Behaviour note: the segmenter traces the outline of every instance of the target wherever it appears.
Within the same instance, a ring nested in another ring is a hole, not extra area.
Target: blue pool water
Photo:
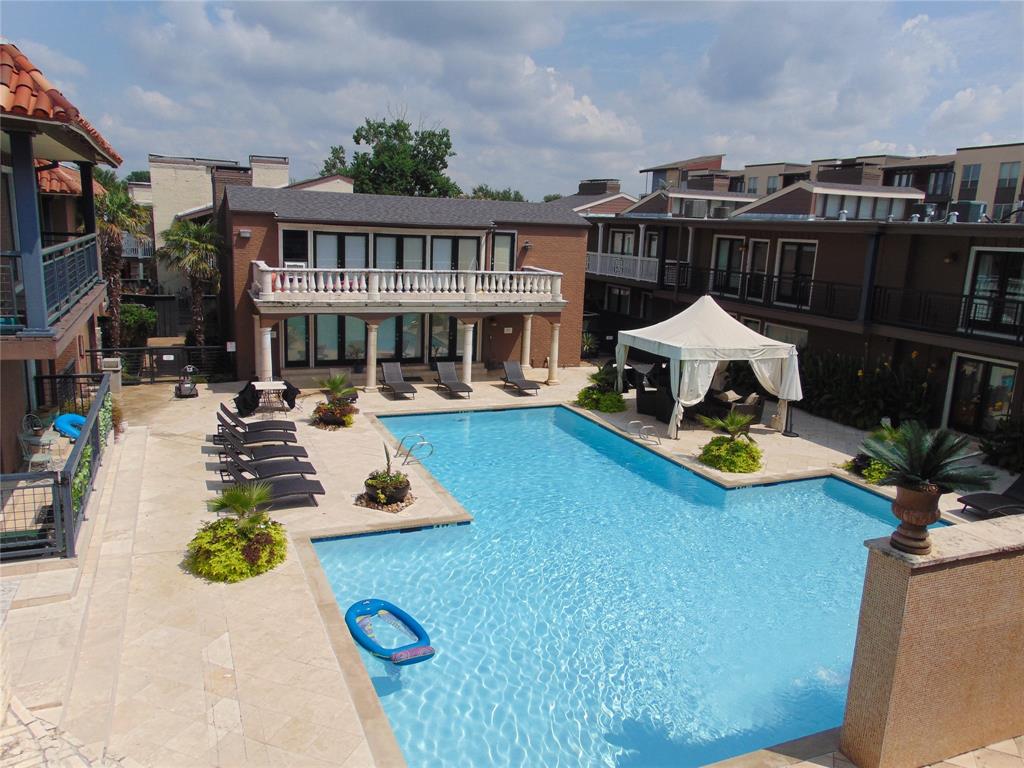
[[[889,502],[836,479],[813,480],[727,491],[567,410],[553,408],[383,418],[396,437],[412,432],[423,433],[437,448],[425,466],[476,518],[470,525],[321,541],[315,546],[342,611],[359,598],[378,597],[393,602],[417,618],[429,632],[438,656],[428,662],[400,669],[364,653],[366,666],[410,766],[616,766],[627,768],[700,765],[840,724],[842,717],[866,558],[863,540],[892,532]]]

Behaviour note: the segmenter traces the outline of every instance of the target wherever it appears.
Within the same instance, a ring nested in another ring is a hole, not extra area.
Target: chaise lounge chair
[[[309,457],[305,447],[291,444],[269,445],[246,445],[238,438],[237,433],[226,431],[223,434],[225,446],[229,446],[238,454],[252,461],[258,462],[267,460],[291,458],[296,460]],[[225,455],[225,450],[222,449],[221,454]]]
[[[289,420],[267,420],[251,422],[246,422],[236,414],[231,412],[222,402],[220,408],[221,412],[240,430],[249,432],[256,431],[296,431],[296,427],[294,422]]]
[[[298,477],[286,477],[261,481],[270,486],[272,504],[284,498],[295,496],[307,496],[314,506],[318,506],[315,495],[325,495],[326,491],[319,481]],[[244,484],[254,482],[246,478],[238,468],[229,463],[227,473],[236,484]]]
[[[228,475],[228,467],[233,465],[242,471],[252,476],[253,480],[262,480],[293,475],[304,476],[317,474],[316,470],[311,463],[287,459],[272,460],[260,462],[254,462],[244,458],[228,446],[226,450],[226,461],[222,462],[221,475],[226,479]]]
[[[1024,513],[1024,475],[1020,475],[1003,493],[992,493],[986,492],[969,494],[959,498],[958,501],[964,504],[965,511],[969,508],[976,510],[986,516]]]
[[[524,375],[520,363],[513,361],[505,361],[503,364],[504,374],[502,378],[503,383],[503,387],[513,387],[521,394],[530,391],[537,392],[540,388],[540,383],[532,380],[527,380]]]
[[[241,431],[229,420],[218,412],[217,417],[219,423],[218,434],[214,439],[223,442],[224,434],[231,433],[242,444],[248,446],[255,443],[297,443],[295,432],[280,430],[263,430]]]
[[[382,389],[387,389],[391,391],[394,398],[396,398],[400,395],[408,395],[414,398],[417,391],[413,386],[405,381],[402,371],[400,363],[382,363],[382,376],[383,380]]]
[[[443,388],[451,394],[465,394],[468,399],[473,391],[471,386],[461,381],[458,376],[455,364],[452,362],[437,362],[437,371],[438,375],[436,379],[437,383],[439,389]]]

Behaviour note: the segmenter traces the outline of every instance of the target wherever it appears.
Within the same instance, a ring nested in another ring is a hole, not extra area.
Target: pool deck
[[[206,439],[214,430],[216,405],[230,401],[240,384],[202,386],[200,398],[173,401],[168,384],[124,389],[126,430],[108,453],[98,479],[95,505],[79,540],[81,555],[76,559],[0,566],[3,678],[14,698],[0,741],[0,758],[18,754],[17,764],[63,740],[76,746],[72,765],[179,766],[399,766],[405,764],[311,546],[311,538],[464,521],[468,514],[419,466],[408,466],[416,503],[395,515],[354,505],[366,474],[383,465],[384,430],[374,416],[384,414],[550,405],[569,402],[586,382],[587,369],[564,369],[561,384],[542,388],[538,397],[515,396],[493,381],[478,381],[471,401],[449,399],[423,383],[416,401],[395,401],[378,393],[361,394],[355,427],[330,433],[307,424],[318,396],[304,397],[292,417],[327,493],[319,507],[301,506],[273,512],[287,526],[292,547],[285,564],[262,576],[236,585],[208,584],[181,569],[183,548],[201,523],[213,518],[204,505],[220,485],[212,470],[218,458]],[[830,473],[860,443],[861,433],[796,412],[797,439],[754,430],[767,458],[767,469],[748,479],[761,483]],[[786,746],[737,758],[726,765],[845,764],[833,754],[835,737],[825,733],[798,748]],[[1024,767],[1024,739],[992,746],[993,755],[952,761],[963,768]],[[709,433],[699,429],[653,447],[688,467]],[[591,416],[614,428],[624,428],[632,412]]]

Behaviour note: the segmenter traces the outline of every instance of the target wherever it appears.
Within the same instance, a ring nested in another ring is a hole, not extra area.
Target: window
[[[758,177],[749,177],[747,181],[747,192],[753,194],[758,194]]]
[[[993,431],[999,423],[1009,416],[1017,382],[1018,366],[1013,363],[981,358],[977,358],[955,353],[951,381],[947,420],[948,426],[959,431],[974,434],[983,434]]]
[[[479,239],[471,237],[433,237],[431,250],[433,270],[478,270],[478,261]]]
[[[906,199],[893,199],[890,213],[894,219],[898,221],[903,220],[906,216]]]
[[[827,195],[826,197],[825,218],[838,218],[839,213],[842,202],[842,196],[836,195]]]
[[[632,255],[634,250],[634,232],[630,230],[612,230],[610,233],[610,242],[609,253],[623,255]]]
[[[942,170],[938,171],[933,171],[929,176],[927,193],[931,195],[945,195],[949,193],[952,184],[953,176],[952,170]]]
[[[495,271],[511,271],[515,269],[515,249],[516,233],[496,233],[493,235],[492,246],[493,251],[492,258],[492,269]]]
[[[780,241],[778,263],[778,279],[776,287],[776,301],[799,306],[808,306],[816,256],[816,243],[785,241]]]
[[[747,287],[746,294],[749,299],[763,300],[765,296],[766,276],[768,269],[768,262],[769,240],[750,240],[748,245],[747,266]]]
[[[283,230],[282,235],[282,262],[295,263],[309,263],[309,233],[305,230]]]
[[[975,200],[980,179],[981,168],[981,164],[970,164],[962,166],[961,175],[961,179],[958,197],[962,200]]]
[[[870,197],[861,197],[859,201],[856,217],[858,219],[871,219],[873,215],[875,199]]]
[[[308,317],[304,315],[289,317],[285,322],[285,366],[308,366],[309,362],[308,345]]]
[[[997,187],[1001,188],[1016,189],[1020,174],[1021,164],[1018,160],[1017,162],[1011,162],[1001,163],[999,169],[999,174]]]
[[[763,326],[763,334],[778,341],[795,345],[798,349],[802,349],[807,346],[808,340],[808,331],[805,329],[782,325],[771,322],[765,322]]]
[[[904,172],[896,173],[893,178],[892,186],[899,187],[909,187],[913,186],[913,173],[908,171]]]
[[[659,233],[655,232],[649,232],[646,237],[646,241],[645,256],[649,258],[658,258]]]
[[[630,289],[625,287],[609,285],[606,290],[605,301],[605,310],[624,315],[629,315],[630,297]]]
[[[640,297],[639,318],[648,320],[653,319],[653,295],[648,292],[641,292]]]
[[[684,217],[691,218],[704,218],[707,216],[708,204],[706,200],[692,199],[688,199],[684,201],[683,213]]]
[[[417,270],[424,269],[424,260],[425,238],[421,236],[376,235],[374,239],[375,261],[375,269],[396,269]]]
[[[993,210],[991,218],[995,222],[999,223],[1006,219],[1015,208],[1015,204],[1011,203],[1001,203],[993,205]]]
[[[759,333],[762,331],[762,320],[755,318],[741,316],[740,321],[749,328]]]
[[[710,289],[715,292],[730,296],[738,296],[742,277],[744,240],[740,238],[719,237],[714,242],[714,258]]]
[[[767,177],[766,194],[771,194],[775,192],[779,189],[779,176],[775,175]]]
[[[888,216],[890,212],[892,202],[890,198],[879,198],[876,200],[875,211],[875,218],[881,220],[885,220]]]

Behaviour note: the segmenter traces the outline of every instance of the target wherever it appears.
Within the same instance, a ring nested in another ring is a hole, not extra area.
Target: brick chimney
[[[618,194],[621,187],[619,179],[591,179],[589,180],[583,180],[579,183],[578,194],[583,195],[601,195],[605,194],[609,195]]]

